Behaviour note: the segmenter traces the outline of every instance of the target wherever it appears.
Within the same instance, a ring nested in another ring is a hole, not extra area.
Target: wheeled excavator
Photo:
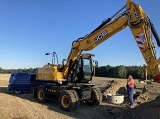
[[[146,63],[155,81],[160,82],[160,74],[158,68],[159,63],[160,65],[160,58],[156,59],[156,54],[155,47],[153,39],[154,38],[160,47],[160,42],[158,34],[155,29],[155,28],[148,15],[143,11],[142,7],[135,3],[131,0],[127,0],[126,5],[124,6],[111,17],[105,20],[95,29],[91,33],[72,42],[71,50],[69,54],[68,58],[63,60],[61,65],[59,64],[48,64],[42,67],[37,69],[36,78],[36,82],[33,87],[33,93],[35,98],[40,102],[46,102],[46,100],[51,100],[58,101],[62,109],[66,111],[72,111],[78,108],[80,104],[80,101],[84,101],[87,105],[91,105],[91,106],[100,104],[102,100],[102,95],[100,91],[91,84],[92,78],[94,74],[94,68],[97,64],[97,61],[92,60],[93,54],[83,53],[83,51],[88,51],[93,49],[114,35],[128,26],[129,27]]]

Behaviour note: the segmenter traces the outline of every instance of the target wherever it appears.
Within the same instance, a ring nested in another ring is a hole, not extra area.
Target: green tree
[[[127,70],[125,66],[121,65],[119,66],[117,66],[117,77],[120,78],[126,78],[127,74]]]

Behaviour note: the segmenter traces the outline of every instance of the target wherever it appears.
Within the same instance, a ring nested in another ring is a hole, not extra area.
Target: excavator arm
[[[144,58],[146,63],[151,71],[152,75],[155,80],[160,80],[160,76],[158,68],[158,64],[160,64],[160,57],[158,60],[156,57],[155,48],[152,35],[152,33],[157,42],[158,46],[160,46],[160,44],[159,37],[155,29],[148,16],[139,5],[135,3],[130,0],[127,0],[127,4],[123,7],[115,14],[110,18],[107,19],[99,26],[93,31],[89,34],[83,37],[78,39],[72,43],[72,47],[69,55],[67,59],[67,62],[65,66],[63,74],[65,78],[69,74],[68,69],[70,65],[70,63],[73,63],[78,57],[81,53],[82,51],[86,51],[91,50],[103,42],[109,39],[109,38],[128,26],[130,29],[141,52]],[[123,11],[122,11],[125,7],[126,9],[127,10]]]
[[[130,28],[137,44],[144,58],[147,65],[150,70],[153,77],[155,81],[160,81],[158,65],[160,64],[160,59],[158,58],[157,60],[156,56],[156,52],[155,47],[153,40],[153,35],[157,42],[157,45],[160,46],[160,42],[159,37],[155,29],[148,16],[138,4],[134,3],[129,0],[127,3],[128,15],[128,25]]]

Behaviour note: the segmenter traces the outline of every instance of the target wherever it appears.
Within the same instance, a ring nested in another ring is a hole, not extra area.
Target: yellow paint
[[[58,79],[63,79],[63,75],[62,72],[58,72],[57,67],[56,65],[47,65],[49,64],[45,65],[44,67],[40,68],[38,68],[38,72],[36,73],[38,73],[38,77],[36,77],[40,80],[45,80],[54,81],[58,81]]]
[[[159,74],[158,66],[160,63],[160,59],[157,60],[154,48],[151,47],[151,45],[154,45],[152,38],[150,35],[150,30],[147,22],[148,16],[143,10],[142,7],[135,3],[131,0],[127,0],[126,5],[126,14],[121,15],[117,15],[114,19],[103,27],[90,34],[86,36],[82,39],[74,43],[73,44],[72,49],[67,59],[67,62],[64,68],[63,72],[58,72],[57,67],[58,66],[52,65],[46,65],[42,68],[38,68],[38,79],[43,80],[50,80],[57,81],[66,77],[67,77],[68,73],[69,62],[70,60],[75,61],[82,50],[88,51],[93,49],[100,44],[107,40],[112,36],[114,35],[128,26],[130,29],[142,54],[146,63],[152,74],[152,76],[155,76]],[[139,40],[143,42],[141,46],[144,48],[141,48],[139,44],[138,45],[136,37],[139,37]],[[113,47],[118,47],[114,45],[113,43]],[[128,39],[126,40],[130,40],[132,39]],[[126,47],[130,47],[128,46],[126,45]],[[125,35],[124,38],[125,40]]]
[[[67,95],[63,95],[61,99],[61,104],[62,102],[63,107],[67,108],[69,105],[69,99]]]
[[[38,97],[41,101],[43,98],[43,91],[41,89],[38,93]]]

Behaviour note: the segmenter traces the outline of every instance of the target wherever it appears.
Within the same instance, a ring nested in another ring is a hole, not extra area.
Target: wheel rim
[[[68,107],[69,105],[69,99],[67,95],[63,95],[61,101],[61,102],[63,106],[64,107]]]
[[[41,89],[38,93],[38,97],[41,101],[43,98],[43,91]]]

